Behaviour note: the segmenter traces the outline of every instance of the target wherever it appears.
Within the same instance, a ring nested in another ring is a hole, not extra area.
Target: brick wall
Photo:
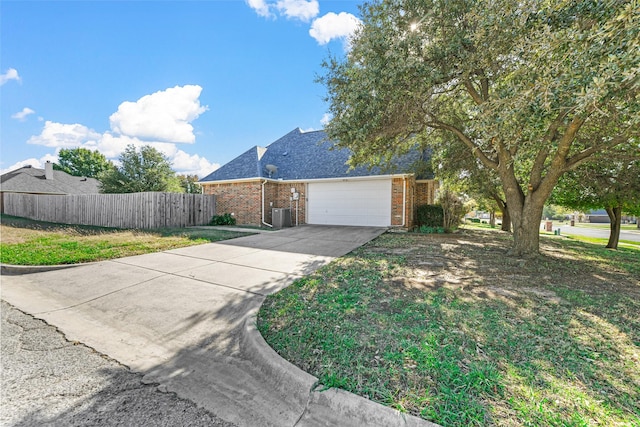
[[[236,183],[204,184],[203,189],[204,194],[216,194],[216,210],[218,214],[233,213],[238,225],[252,225],[259,226],[262,222],[261,202],[262,198],[262,180]],[[295,188],[300,195],[298,203],[298,224],[305,224],[306,208],[305,197],[306,185],[301,182],[288,182],[284,183],[269,181],[264,185],[264,206],[265,222],[272,224],[272,208],[287,208],[291,207],[292,223],[295,224],[296,218],[296,203],[290,201],[291,195],[291,188]]]
[[[438,187],[438,184],[436,180],[429,180],[425,181],[421,180],[422,181],[416,181],[415,198],[416,207],[423,204],[435,204],[435,193]]]
[[[392,178],[391,215],[391,226],[403,226],[403,220],[402,216],[403,212],[403,201],[404,193],[403,188],[406,184],[404,178]]]
[[[228,213],[232,213],[236,219],[238,225],[261,225],[261,212],[260,208],[261,196],[261,186],[260,181],[254,181],[250,182],[209,184],[202,185],[204,194],[216,194],[216,211],[218,215]]]
[[[297,212],[298,224],[305,224],[306,212],[306,185],[302,182],[288,182],[284,183],[278,182],[268,182],[265,186],[265,215],[267,223],[271,223],[272,215],[271,208],[291,208],[292,225],[296,225],[296,202],[291,200],[291,188],[295,188],[297,193],[300,195],[297,205],[298,210]],[[269,205],[272,201],[272,206]]]

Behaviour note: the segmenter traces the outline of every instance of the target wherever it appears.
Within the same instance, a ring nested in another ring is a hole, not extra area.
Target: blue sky
[[[46,160],[56,161],[59,148],[85,147],[98,150],[114,161],[127,144],[151,144],[166,154],[179,173],[197,173],[201,177],[255,145],[266,145],[297,127],[306,130],[322,129],[328,107],[323,100],[325,88],[313,80],[322,73],[321,62],[330,54],[343,55],[348,47],[348,37],[358,25],[358,1],[275,0],[181,1],[24,1],[3,0],[0,5],[0,169],[3,173],[26,164],[41,167]]]

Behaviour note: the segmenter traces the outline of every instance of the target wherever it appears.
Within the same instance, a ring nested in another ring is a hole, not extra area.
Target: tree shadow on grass
[[[560,245],[553,241],[543,241],[543,256],[526,262],[505,258],[505,237],[465,235],[391,237],[380,239],[324,269],[298,287],[291,287],[269,299],[261,315],[266,338],[285,356],[326,383],[339,386],[372,399],[446,425],[511,423],[535,425],[597,423],[608,424],[638,422],[640,415],[636,404],[640,399],[640,374],[637,370],[640,338],[638,279],[622,260],[614,270],[609,264],[594,262],[587,246]],[[292,332],[305,339],[291,339]]]

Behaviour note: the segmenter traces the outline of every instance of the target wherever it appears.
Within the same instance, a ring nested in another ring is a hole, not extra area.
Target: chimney
[[[45,178],[48,180],[52,180],[54,179],[53,170],[53,164],[49,161],[48,160],[45,164]]]

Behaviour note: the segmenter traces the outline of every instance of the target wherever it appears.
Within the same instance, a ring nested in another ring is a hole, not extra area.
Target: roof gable
[[[390,173],[410,173],[414,163],[421,158],[422,154],[418,150],[395,160],[393,168],[389,171],[378,168],[359,167],[351,169],[347,163],[351,155],[351,150],[334,148],[334,143],[330,141],[324,131],[316,131],[304,132],[297,128],[269,145],[265,148],[256,146],[239,156],[204,178],[200,182],[235,180],[254,178],[267,178],[289,180],[301,180],[331,178],[341,178],[382,175]]]

